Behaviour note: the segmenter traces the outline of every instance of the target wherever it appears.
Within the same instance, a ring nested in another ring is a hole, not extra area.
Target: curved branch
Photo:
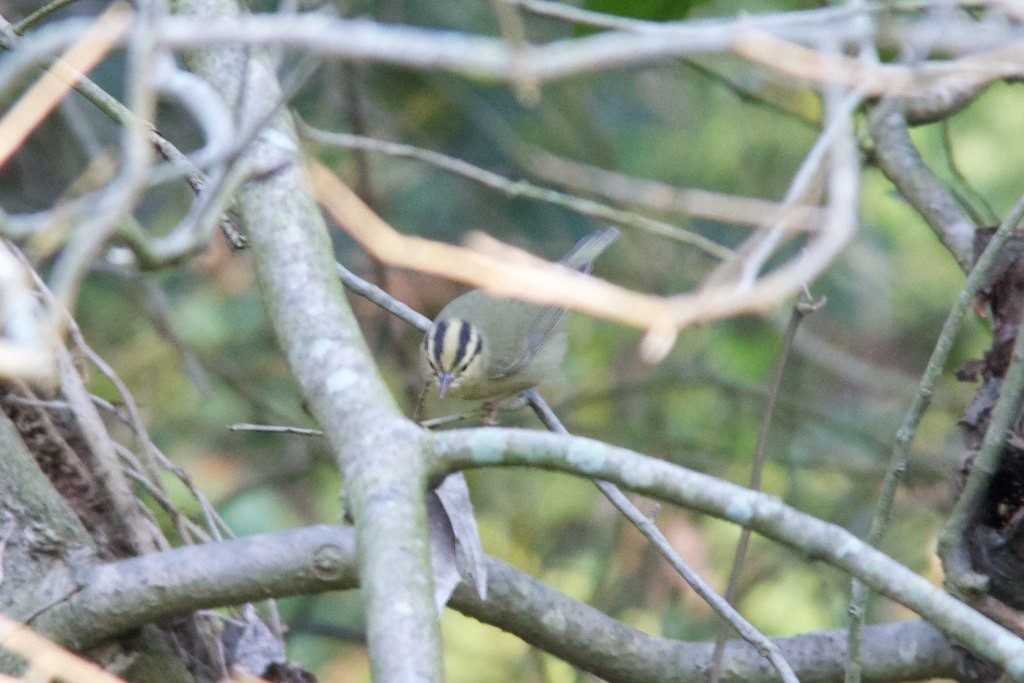
[[[528,642],[611,682],[672,681],[678,683],[706,683],[714,643],[684,642],[645,634],[561,593],[499,560],[491,559],[487,562],[489,598],[484,602],[465,584],[457,589],[450,604],[464,614],[515,634]],[[957,658],[946,637],[926,622],[912,621],[866,627],[863,657],[865,679],[876,681],[918,680],[956,676]],[[828,630],[772,640],[802,683],[842,680],[845,651],[843,630]],[[721,682],[778,681],[778,675],[759,652],[742,640],[729,640],[723,662]]]
[[[822,560],[863,581],[867,585],[917,613],[982,656],[1000,665],[1015,679],[1024,679],[1024,641],[842,528],[793,509],[773,496],[763,494],[663,461],[589,439],[511,429],[489,428],[442,432],[433,435],[435,475],[469,467],[524,465],[548,468],[610,481],[641,494],[674,503],[748,527],[813,559]]]
[[[868,121],[875,144],[875,157],[879,168],[927,223],[965,271],[969,271],[973,263],[973,243],[975,227],[952,194],[941,181],[925,164],[910,138],[906,121],[897,102],[886,100],[874,106],[869,112]]]

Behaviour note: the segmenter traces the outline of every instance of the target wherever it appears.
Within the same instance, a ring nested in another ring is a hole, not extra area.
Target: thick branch
[[[24,621],[46,606],[46,601],[60,599],[75,588],[70,576],[77,568],[94,560],[95,548],[87,530],[54,488],[25,446],[15,426],[4,413],[0,412],[0,544],[0,612]]]
[[[344,527],[322,525],[170,550],[97,566],[84,575],[82,591],[39,617],[36,624],[65,644],[81,649],[153,621],[222,606],[288,595],[354,588],[357,581],[354,530]],[[711,643],[688,643],[647,635],[572,599],[497,559],[488,559],[489,595],[484,602],[469,585],[458,588],[451,605],[468,615],[509,632],[609,681],[702,681],[711,652]],[[869,627],[866,632],[865,672],[869,681],[913,680],[954,675],[956,658],[948,642],[938,631],[921,621]],[[842,668],[842,632],[826,631],[775,640],[803,683],[837,680]],[[725,670],[737,681],[774,680],[775,675],[760,655],[740,641],[729,643]]]
[[[348,527],[323,525],[181,548],[95,566],[80,576],[81,591],[39,616],[33,623],[34,628],[71,649],[81,651],[138,627],[167,617],[186,615],[201,609],[214,608],[304,593],[355,587],[357,582],[354,530]]]
[[[238,209],[248,227],[264,302],[293,374],[311,410],[323,428],[344,476],[346,501],[358,525],[361,585],[367,600],[368,638],[375,681],[435,681],[441,678],[440,641],[433,598],[426,530],[422,430],[403,418],[379,376],[335,274],[331,242],[316,203],[310,197],[298,161],[294,125],[285,113],[277,112],[239,160],[255,175],[239,192]],[[210,82],[236,112],[241,129],[265,121],[269,113],[277,111],[284,97],[271,67],[258,50],[226,49],[197,51],[189,56],[191,68]],[[178,7],[204,23],[244,21],[239,8],[228,0],[180,0]]]
[[[799,551],[811,558],[826,561],[917,613],[982,656],[1004,667],[1014,680],[1024,680],[1024,641],[842,528],[792,509],[775,497],[763,494],[657,459],[592,440],[513,429],[491,428],[443,432],[434,435],[437,476],[451,469],[503,465],[545,467],[610,481],[641,494],[674,503],[740,524]]]
[[[668,680],[677,683],[705,683],[714,643],[687,643],[648,635],[572,599],[500,561],[492,559],[488,563],[488,601],[483,601],[466,585],[459,586],[451,603],[456,609],[483,622],[497,626],[608,681],[643,683]],[[951,677],[956,674],[956,655],[943,635],[925,622],[917,621],[867,627],[865,635],[864,666],[866,681],[891,681]],[[845,630],[816,632],[789,638],[772,639],[802,683],[830,682],[842,679],[845,649]],[[744,641],[728,641],[720,679],[723,683],[778,681],[778,675],[764,657]]]

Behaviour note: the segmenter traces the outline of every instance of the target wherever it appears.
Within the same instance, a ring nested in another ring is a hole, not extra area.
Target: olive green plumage
[[[490,400],[504,398],[538,385],[557,373],[567,347],[565,328],[567,309],[495,297],[477,289],[455,298],[441,311],[425,335],[421,350],[425,380],[438,385],[441,396],[467,400]],[[562,264],[588,273],[593,260],[618,237],[618,230],[609,228],[592,233],[581,240],[560,260]]]

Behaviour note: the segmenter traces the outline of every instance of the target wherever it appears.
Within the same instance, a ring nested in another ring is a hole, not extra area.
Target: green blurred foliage
[[[594,74],[546,84],[536,106],[523,106],[505,87],[366,64],[347,71],[326,63],[294,100],[295,108],[314,126],[351,131],[345,85],[357,88],[369,134],[438,150],[514,178],[532,179],[529,166],[535,147],[591,165],[678,185],[779,200],[816,136],[817,99],[736,61],[707,59]],[[157,445],[192,477],[239,534],[339,520],[339,482],[323,442],[313,437],[227,431],[235,421],[313,427],[274,341],[247,256],[229,254],[219,239],[208,255],[166,272],[125,277],[99,272],[88,279],[76,312],[87,340],[113,365],[139,401]],[[864,534],[898,423],[963,278],[952,258],[879,173],[868,169],[862,175],[861,230],[835,266],[810,289],[829,303],[805,321],[803,331],[866,363],[872,372],[849,371],[798,347],[789,361],[770,438],[764,488],[798,508]],[[749,317],[686,330],[664,363],[648,366],[638,360],[639,331],[574,316],[564,382],[551,395],[570,430],[746,484],[788,310],[761,318]],[[717,620],[587,482],[547,472],[487,470],[468,473],[487,551],[635,626],[674,637],[708,639],[717,633]],[[481,230],[554,259],[595,224],[561,207],[508,197],[415,161],[369,156],[371,201],[401,231],[456,242],[470,230]],[[1019,134],[1020,88],[995,87],[949,123],[950,151],[940,123],[913,131],[927,161],[950,182],[949,156],[999,216],[1016,200],[1024,151]],[[942,383],[915,442],[914,457],[884,550],[915,569],[937,576],[931,557],[934,535],[947,507],[960,446],[955,425],[973,389],[950,379]],[[845,621],[846,578],[756,537],[741,584],[740,607],[755,624],[772,634],[838,626]],[[42,127],[0,175],[0,202],[8,211],[39,210],[69,188],[97,150],[111,152],[116,130],[80,100]],[[367,680],[359,596],[331,594],[282,601],[293,656],[318,670],[324,680]],[[533,651],[518,639],[448,611],[443,618],[448,673],[455,683],[485,680],[575,681],[571,667]],[[664,295],[693,288],[715,264],[705,254],[629,228],[597,265],[596,274],[628,287]],[[356,299],[353,303],[386,381],[410,412],[418,393],[417,334]],[[739,532],[728,524],[665,508],[657,519],[685,558],[722,589]],[[350,3],[351,15],[493,34],[497,26],[487,2],[430,3],[384,0]],[[695,14],[714,16],[751,8],[749,2],[589,0],[589,9],[662,20]],[[433,314],[459,290],[452,284],[396,270],[387,274],[388,289],[423,312]],[[146,227],[163,232],[181,217],[188,194],[163,187],[146,199]],[[657,216],[731,247],[743,242],[751,229],[678,215]],[[973,319],[958,340],[953,365],[984,352],[986,325]],[[571,38],[573,26],[524,14],[532,39]],[[161,110],[161,128],[195,144],[185,112],[168,102]],[[376,271],[346,237],[335,233],[338,259],[370,278]],[[353,153],[326,150],[321,156],[353,183],[357,172]],[[185,487],[175,485],[174,502],[198,518],[198,510]],[[93,391],[117,402],[114,386],[93,372]],[[758,3],[757,11],[783,10],[817,3]],[[873,607],[879,619],[902,614],[886,602]],[[538,421],[523,413],[510,420],[537,429]],[[74,115],[85,125],[76,135],[66,123]],[[741,98],[723,79],[739,84],[749,96]],[[92,149],[80,135],[95,136]]]
[[[710,0],[585,0],[583,7],[589,10],[606,14],[635,19],[654,21],[667,21],[683,19],[696,7],[706,3]],[[575,35],[587,35],[597,30],[589,27],[579,26],[574,31]]]
[[[638,0],[634,1],[618,0],[586,0],[584,7],[589,10],[631,18],[659,21],[682,19],[688,15],[692,8],[698,5],[704,4],[709,0]]]

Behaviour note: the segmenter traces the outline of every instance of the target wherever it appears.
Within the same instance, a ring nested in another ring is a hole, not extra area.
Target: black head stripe
[[[482,346],[482,341],[479,334],[474,334],[469,343],[471,346],[467,345],[468,351],[460,357],[459,362],[455,369],[460,373],[465,371],[469,366],[475,357],[479,356]]]
[[[435,324],[431,347],[428,354],[432,361],[439,361],[444,348],[444,339],[448,326],[448,322],[442,320]]]
[[[452,359],[452,368],[461,366],[467,358],[468,348],[470,341],[475,335],[472,334],[472,329],[470,325],[464,321],[460,321],[459,326],[456,351]]]

